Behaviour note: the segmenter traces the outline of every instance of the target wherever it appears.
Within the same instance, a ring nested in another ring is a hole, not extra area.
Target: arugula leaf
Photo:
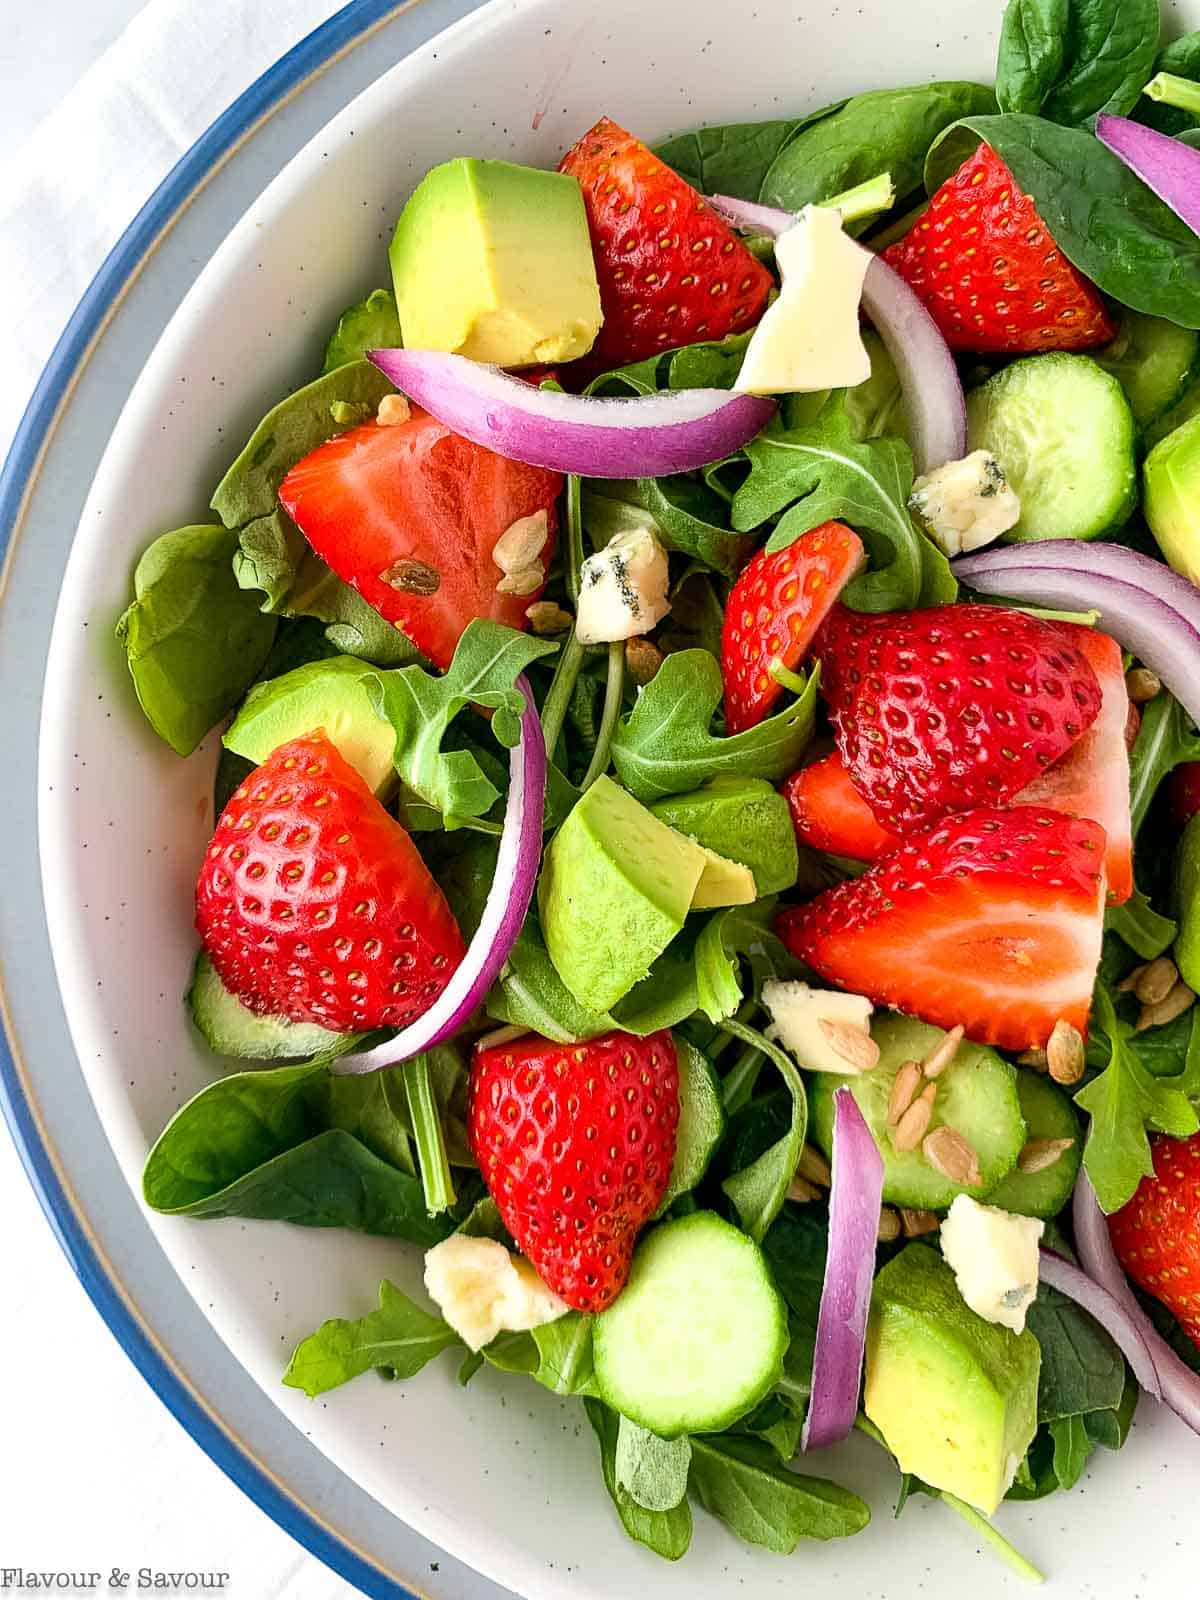
[[[852,1536],[867,1526],[871,1511],[859,1497],[826,1479],[797,1475],[778,1465],[773,1449],[756,1440],[726,1435],[692,1439],[691,1485],[708,1511],[724,1522],[741,1539],[782,1554],[791,1554],[802,1538],[827,1539]]]
[[[419,652],[401,631],[386,620],[314,554],[298,528],[280,507],[249,522],[238,531],[232,571],[241,590],[262,592],[261,611],[289,618],[314,618],[325,624],[325,636],[334,649],[385,667],[398,666],[419,659]]]
[[[1105,984],[1098,983],[1095,995],[1095,1021],[1108,1042],[1111,1058],[1103,1071],[1074,1096],[1078,1105],[1090,1113],[1091,1119],[1083,1160],[1104,1212],[1115,1212],[1131,1198],[1142,1178],[1153,1172],[1147,1127],[1179,1137],[1188,1137],[1200,1128],[1200,1118],[1186,1095],[1168,1079],[1156,1079],[1146,1070],[1136,1050],[1131,1027],[1119,1018]]]
[[[770,927],[776,904],[775,896],[767,896],[750,906],[730,907],[717,912],[708,920],[696,942],[694,953],[698,1006],[713,1023],[719,1023],[735,1013],[743,998],[739,958],[747,958],[755,978],[756,992],[764,979],[791,971],[797,965]]]
[[[1092,1448],[1082,1416],[1074,1415],[1055,1419],[1048,1425],[1053,1444],[1053,1461],[1054,1473],[1062,1489],[1069,1489],[1074,1487],[1082,1475]]]
[[[709,729],[723,691],[720,664],[705,650],[692,648],[669,655],[650,684],[642,690],[630,715],[619,724],[612,746],[613,763],[624,786],[643,803],[699,787],[706,780],[721,773],[778,780],[794,770],[811,739],[815,723],[818,671],[814,670],[801,697],[755,727],[729,737],[715,737]]]
[[[726,1030],[763,1053],[778,1069],[791,1096],[791,1118],[787,1132],[750,1164],[725,1179],[721,1187],[733,1203],[743,1230],[757,1242],[761,1242],[782,1208],[789,1185],[796,1171],[804,1145],[808,1113],[806,1092],[799,1072],[789,1056],[759,1032],[729,1018],[725,1023]]]
[[[825,1225],[809,1212],[792,1207],[782,1210],[761,1242],[776,1285],[788,1305],[791,1340],[785,1362],[785,1382],[780,1387],[796,1404],[805,1401],[811,1384],[812,1360],[825,1273],[828,1237]]]
[[[1130,899],[1121,905],[1108,908],[1105,918],[1106,931],[1117,934],[1143,961],[1150,961],[1162,954],[1172,945],[1178,932],[1178,925],[1175,921],[1156,912],[1145,895],[1136,887]]]
[[[610,370],[592,379],[585,389],[585,394],[613,397],[648,395],[661,390],[700,387],[732,387],[741,365],[743,356],[754,330],[731,334],[719,340],[706,341],[665,351],[638,362]],[[615,480],[622,486],[630,480]]]
[[[329,1319],[296,1347],[283,1379],[284,1384],[302,1390],[311,1398],[331,1390],[372,1369],[380,1369],[395,1379],[410,1379],[441,1352],[460,1341],[445,1321],[423,1310],[386,1278],[379,1286],[379,1308],[357,1320]]]
[[[390,290],[381,288],[373,291],[362,301],[351,306],[342,314],[326,347],[322,373],[327,374],[349,363],[363,360],[370,350],[398,347],[402,338],[395,298]]]
[[[803,1424],[803,1406],[796,1411],[790,1398],[775,1393],[761,1403],[754,1412],[737,1424],[735,1431],[749,1434],[762,1440],[771,1446],[782,1465],[786,1465],[797,1455]]]
[[[661,1438],[621,1415],[619,1420],[614,1469],[618,1487],[644,1510],[664,1512],[673,1510],[686,1497],[692,1445],[687,1437],[670,1440]]]
[[[1130,757],[1131,822],[1134,836],[1138,834],[1161,782],[1181,763],[1200,759],[1200,735],[1195,732],[1186,713],[1176,699],[1165,690],[1142,708],[1142,718]]]
[[[1037,117],[1014,113],[996,117],[970,116],[946,131],[929,152],[925,183],[931,193],[985,140],[1007,164],[1020,188],[1031,196],[1047,229],[1062,252],[1085,276],[1123,305],[1193,328],[1200,327],[1200,239],[1086,129],[1064,127]]]
[[[1101,1325],[1064,1295],[1043,1282],[1028,1312],[1028,1325],[1041,1346],[1042,1358],[1039,1376],[1038,1419],[1042,1423],[1094,1411],[1114,1409],[1120,1404],[1125,1385],[1125,1364],[1119,1349]]]
[[[996,93],[1002,112],[1038,113],[1061,124],[1075,125],[1102,109],[1124,114],[1132,108],[1154,69],[1160,30],[1158,0],[1011,0],[1004,17],[998,60]]]
[[[649,525],[666,548],[688,556],[705,566],[730,577],[735,576],[751,553],[754,541],[747,535],[729,530],[726,504],[698,478],[682,475],[634,480],[589,480],[583,492],[583,523],[597,548],[619,533]]]
[[[803,533],[830,519],[843,520],[863,532],[876,569],[860,575],[849,584],[841,598],[855,609],[878,612],[953,601],[958,589],[946,559],[916,527],[906,507],[913,482],[912,454],[899,438],[857,439],[847,418],[845,391],[834,391],[813,419],[791,425],[791,410],[786,406],[744,450],[752,470],[734,497],[732,518],[735,528],[751,529],[783,512],[767,542],[767,550],[783,549]]]
[[[584,1403],[588,1418],[599,1440],[603,1476],[606,1488],[628,1535],[665,1559],[674,1561],[682,1557],[690,1546],[692,1532],[691,1508],[686,1497],[670,1511],[650,1511],[638,1505],[619,1485],[616,1475],[616,1452],[619,1429],[619,1416],[596,1399],[586,1398]]]
[[[868,92],[852,97],[839,110],[800,132],[786,144],[764,177],[759,198],[766,204],[791,210],[832,197],[884,171],[890,172],[897,195],[902,197],[919,188],[926,151],[943,129],[970,113],[987,113],[996,107],[992,90],[970,82],[950,81]]]
[[[503,1372],[526,1374],[558,1396],[595,1395],[592,1349],[592,1318],[575,1312],[569,1312],[556,1320],[527,1332],[503,1333],[481,1352],[489,1363]]]
[[[134,600],[116,623],[116,635],[123,645],[138,701],[155,732],[183,756],[190,754],[208,732],[236,705],[257,676],[270,651],[276,626],[236,584],[230,567],[238,536],[218,526],[188,526],[160,536],[144,551],[134,571]]]
[[[702,194],[728,194],[744,200],[757,200],[764,177],[774,160],[798,133],[840,109],[844,101],[823,108],[803,118],[719,125],[675,136],[658,146],[655,154]]]
[[[448,830],[485,815],[501,793],[485,774],[475,756],[466,750],[444,749],[444,741],[454,719],[473,704],[493,709],[492,732],[500,743],[510,747],[517,742],[524,698],[515,681],[531,662],[558,650],[555,641],[538,639],[486,619],[472,620],[460,639],[449,669],[437,677],[416,666],[363,677],[377,713],[391,722],[396,732],[395,765],[404,783],[440,812]]]

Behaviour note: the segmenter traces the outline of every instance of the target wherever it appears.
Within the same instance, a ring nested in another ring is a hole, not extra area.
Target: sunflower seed
[[[901,1218],[894,1209],[885,1206],[881,1208],[878,1227],[877,1238],[879,1242],[890,1242],[899,1237],[901,1230]]]
[[[1174,987],[1179,978],[1178,968],[1169,957],[1161,956],[1147,964],[1142,971],[1133,989],[1136,998],[1145,1006],[1153,1006],[1164,1000]]]
[[[1055,1024],[1046,1046],[1046,1051],[1050,1076],[1056,1082],[1062,1085],[1072,1085],[1078,1082],[1083,1074],[1086,1062],[1086,1054],[1082,1035],[1072,1024],[1060,1018]]]
[[[519,597],[533,593],[544,584],[546,575],[544,567],[540,561],[534,561],[528,565],[505,573],[495,587],[498,594],[512,594]]]
[[[820,1029],[826,1040],[837,1055],[846,1062],[853,1073],[870,1070],[878,1064],[880,1048],[865,1028],[849,1023],[818,1018]]]
[[[1072,1138],[1036,1138],[1028,1140],[1018,1157],[1017,1166],[1019,1171],[1026,1174],[1033,1174],[1046,1170],[1058,1162],[1065,1151],[1071,1148],[1076,1141]]]
[[[1121,993],[1133,992],[1147,969],[1147,964],[1138,964],[1116,985],[1116,992]]]
[[[434,567],[415,559],[402,558],[378,574],[380,580],[398,591],[427,597],[437,592],[441,583],[441,575]]]
[[[895,1128],[911,1105],[921,1084],[922,1072],[920,1063],[911,1060],[903,1063],[896,1074],[889,1099],[887,1118],[888,1128]]]
[[[803,1204],[812,1203],[820,1198],[820,1191],[804,1177],[797,1175],[792,1178],[787,1191],[786,1199]]]
[[[893,1147],[898,1154],[915,1150],[927,1133],[932,1116],[936,1084],[930,1084],[902,1115],[891,1135]]]
[[[1162,681],[1153,670],[1143,666],[1139,666],[1130,670],[1125,677],[1125,684],[1129,700],[1136,705],[1144,704],[1156,698],[1162,689]]]
[[[1136,1022],[1135,1031],[1140,1033],[1150,1027],[1165,1025],[1189,1010],[1196,1000],[1196,994],[1183,980],[1179,980],[1162,1000],[1153,1005],[1144,1006]]]
[[[915,1238],[937,1231],[941,1223],[936,1214],[928,1210],[901,1207],[900,1212],[901,1225],[906,1238]]]
[[[537,563],[548,540],[548,512],[542,510],[514,521],[497,540],[492,551],[492,559],[502,573],[511,575],[524,571]]]
[[[1017,1057],[1017,1064],[1026,1067],[1043,1074],[1048,1071],[1048,1063],[1045,1049],[1035,1048],[1021,1052]]]
[[[925,1078],[936,1079],[952,1062],[966,1032],[962,1025],[956,1025],[927,1056],[922,1063],[922,1068]]]
[[[552,601],[539,601],[530,605],[526,610],[526,616],[535,635],[544,636],[566,632],[572,625],[573,618],[570,613]]]
[[[797,1174],[812,1183],[825,1188],[830,1186],[832,1177],[831,1169],[823,1154],[810,1144],[805,1144],[797,1168]]]
[[[406,424],[410,419],[411,411],[407,398],[401,394],[390,394],[383,397],[377,410],[376,419],[379,424],[387,426]]]
[[[982,1186],[982,1178],[975,1149],[957,1130],[946,1124],[928,1133],[922,1141],[922,1150],[930,1165],[952,1182],[970,1187]]]
[[[624,648],[626,666],[635,684],[643,687],[654,679],[665,658],[661,650],[649,640],[641,637],[633,637],[626,641]]]

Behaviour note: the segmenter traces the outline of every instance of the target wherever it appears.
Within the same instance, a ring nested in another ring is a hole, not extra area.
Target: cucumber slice
[[[1007,540],[1092,539],[1123,525],[1136,502],[1135,429],[1131,409],[1118,380],[1088,357],[1052,352],[1016,361],[967,396],[969,450],[988,449],[995,455],[1021,501],[1021,519],[1006,536]]]
[[[688,1041],[675,1035],[679,1079],[680,1118],[677,1131],[675,1156],[667,1189],[656,1215],[662,1215],[676,1199],[695,1188],[705,1174],[711,1159],[724,1134],[726,1122],[718,1080],[706,1056]]]
[[[1146,428],[1179,400],[1196,365],[1200,342],[1200,335],[1195,330],[1181,327],[1164,319],[1126,309],[1122,315],[1120,330],[1111,344],[1095,352],[1094,360],[1120,381],[1138,428]]]
[[[340,1050],[346,1045],[346,1035],[328,1030],[313,1024],[293,1022],[276,1016],[258,1015],[246,1006],[224,986],[204,951],[198,956],[191,986],[186,997],[195,1024],[213,1051],[220,1055],[260,1061],[301,1060],[331,1050]]]
[[[637,1247],[627,1285],[610,1308],[595,1319],[593,1352],[595,1376],[602,1400],[625,1416],[664,1438],[723,1430],[755,1408],[779,1381],[789,1337],[785,1307],[760,1249],[750,1238],[712,1212],[700,1211],[654,1228]]]
[[[1081,1160],[1083,1144],[1079,1120],[1069,1097],[1048,1079],[1028,1070],[1019,1070],[1017,1076],[1018,1095],[1030,1140],[1070,1138],[1075,1142],[1049,1167],[1039,1172],[1026,1173],[1014,1168],[987,1197],[987,1203],[1015,1213],[1046,1219],[1056,1216],[1067,1202],[1073,1190]]]
[[[880,1061],[874,1069],[856,1076],[814,1075],[810,1085],[810,1136],[832,1157],[833,1093],[843,1084],[849,1087],[884,1157],[884,1201],[910,1208],[945,1210],[959,1193],[981,1198],[1012,1170],[1027,1138],[1018,1096],[1016,1069],[987,1047],[965,1041],[939,1079],[930,1128],[947,1125],[958,1131],[976,1151],[983,1181],[976,1189],[954,1183],[932,1167],[919,1147],[911,1152],[895,1152],[887,1126],[888,1105],[895,1076],[904,1062],[924,1059],[945,1034],[941,1029],[907,1018],[888,1014],[874,1024],[871,1033],[880,1047]]]

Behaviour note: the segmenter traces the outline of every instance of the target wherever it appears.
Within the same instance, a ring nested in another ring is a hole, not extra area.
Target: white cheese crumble
[[[580,643],[589,644],[620,641],[649,632],[669,611],[667,554],[649,528],[636,528],[620,534],[583,562],[575,634]]]
[[[769,980],[763,985],[761,1000],[773,1019],[766,1036],[780,1042],[806,1070],[845,1075],[867,1070],[878,1060],[878,1051],[868,1035],[873,1003],[865,996],[846,992],[816,989],[801,981]]]
[[[495,1240],[455,1234],[429,1250],[425,1258],[425,1287],[446,1320],[472,1351],[479,1351],[502,1331],[526,1331],[555,1320],[567,1312],[568,1307],[540,1278],[531,1264]]]
[[[909,505],[921,520],[930,538],[950,558],[986,546],[1016,525],[1021,515],[1020,502],[993,453],[979,448],[961,459],[949,462],[914,480]]]
[[[1044,1228],[1043,1221],[982,1204],[967,1195],[956,1196],[940,1229],[940,1241],[944,1257],[953,1270],[964,1302],[983,1319],[1009,1328],[1018,1333],[1024,1330],[1027,1311],[1037,1292],[1039,1272],[1039,1244]]]

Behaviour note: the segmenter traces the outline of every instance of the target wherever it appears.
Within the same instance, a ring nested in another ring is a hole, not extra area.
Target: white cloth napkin
[[[0,1460],[0,1566],[59,1571],[148,1566],[171,1570],[230,1570],[229,1600],[350,1600],[354,1592],[279,1530],[201,1453],[143,1382],[99,1319],[51,1236],[7,1137],[0,1130],[0,1213],[4,1218],[4,1303],[10,1313],[0,1318],[4,1448]],[[108,51],[0,167],[0,455],[6,448],[28,396],[65,323],[108,250],[161,179],[221,110],[291,46],[336,10],[340,0],[150,0]],[[46,23],[24,13],[18,36],[35,47],[19,63],[0,45],[5,74],[56,70],[55,44],[77,25],[95,30],[106,0],[41,0]]]

